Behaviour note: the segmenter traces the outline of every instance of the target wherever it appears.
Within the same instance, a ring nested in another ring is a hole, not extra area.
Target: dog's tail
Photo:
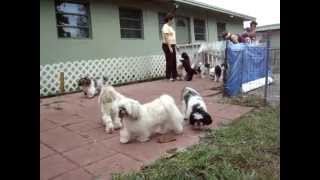
[[[159,98],[161,102],[164,106],[167,112],[168,112],[172,119],[177,119],[181,120],[181,124],[183,121],[183,116],[179,110],[176,104],[174,99],[171,96],[167,95],[161,95],[163,96],[159,96],[161,97]]]

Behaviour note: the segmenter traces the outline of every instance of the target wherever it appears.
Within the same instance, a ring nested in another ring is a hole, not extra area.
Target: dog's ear
[[[130,101],[130,103],[131,109],[130,107],[131,112],[128,112],[132,118],[136,120],[140,118],[140,103],[134,100]]]
[[[206,125],[210,125],[212,122],[212,118],[208,112],[203,112],[203,118],[204,116],[203,120],[203,124]]]
[[[78,86],[83,86],[83,78],[82,78],[78,80],[77,81]]]
[[[181,56],[183,59],[189,59],[189,57],[187,53],[185,52],[183,52]]]
[[[109,79],[107,76],[103,76],[103,84],[106,84]]]

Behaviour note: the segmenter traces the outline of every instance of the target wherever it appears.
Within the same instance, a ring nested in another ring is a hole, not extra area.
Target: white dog
[[[196,72],[199,73],[201,78],[206,78],[207,75],[209,75],[209,64],[204,64],[201,62],[199,62],[199,63],[192,66],[193,68],[193,70],[194,68]]]
[[[189,121],[189,123],[193,126],[197,127],[201,127],[205,125],[209,125],[212,123],[212,119],[210,115],[207,111],[207,108],[205,103],[203,99],[199,93],[195,90],[189,87],[185,87],[182,92],[181,96],[182,102],[182,112],[184,115],[184,119]]]
[[[159,133],[163,134],[171,130],[178,134],[182,133],[183,129],[183,117],[176,105],[174,100],[171,96],[167,95],[163,95],[158,98],[148,103],[141,105],[138,101],[128,98],[121,99],[118,104],[119,113],[120,119],[122,117],[123,127],[120,131],[120,143],[127,143],[131,140],[136,139],[141,142],[145,142],[149,140],[150,136],[154,133]]]
[[[182,61],[178,61],[177,64],[177,80],[183,80],[184,78],[182,77],[185,77],[186,72],[185,71],[182,63],[180,62]]]
[[[102,87],[99,97],[98,101],[101,109],[102,117],[102,121],[105,126],[105,130],[107,133],[111,133],[115,130],[113,129],[118,129],[122,127],[121,119],[119,118],[118,113],[117,104],[120,100],[125,98],[125,96],[124,96],[115,90],[113,86],[109,85],[106,85]]]
[[[87,76],[78,80],[78,85],[83,92],[85,96],[89,97],[87,98],[92,98],[97,95],[101,92],[101,88],[107,83],[108,79],[108,78],[104,76],[101,78],[91,78]]]

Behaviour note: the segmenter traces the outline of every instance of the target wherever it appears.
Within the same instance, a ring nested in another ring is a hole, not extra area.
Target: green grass
[[[253,107],[260,107],[265,105],[264,99],[258,96],[254,95],[245,95],[245,96],[227,97],[222,98],[217,102],[222,103],[224,103],[238,105]]]
[[[112,178],[116,180],[129,179],[140,179],[151,180],[164,179],[168,180],[181,179],[225,179],[229,180],[266,179],[280,179],[280,161],[279,112],[278,108],[274,108],[267,106],[249,113],[233,124],[232,125],[215,130],[208,131],[200,144],[193,146],[185,151],[176,153],[175,156],[168,159],[163,158],[157,161],[152,165],[138,172],[132,172],[128,174],[114,174]]]

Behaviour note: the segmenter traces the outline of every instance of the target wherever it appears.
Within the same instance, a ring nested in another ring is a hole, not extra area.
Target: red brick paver
[[[112,155],[116,154],[116,152],[107,147],[102,144],[98,143],[94,143],[69,151],[63,154],[65,155],[65,156],[75,162],[80,165],[87,165],[94,162],[102,159]]]
[[[48,147],[43,144],[40,144],[40,159],[41,159],[53,154],[57,154],[55,152]]]
[[[40,133],[40,140],[44,143],[50,146],[56,150],[60,152],[64,152],[64,151],[72,149],[80,146],[85,144],[89,142],[89,139],[82,137],[79,135],[71,132],[61,127],[57,127],[57,128],[52,129],[45,132]]]
[[[92,173],[97,176],[103,176],[107,177],[110,176],[111,173],[121,172],[125,172],[135,170],[139,170],[143,165],[142,163],[132,159],[122,154],[117,154],[93,164],[86,167],[85,168]]]
[[[53,177],[68,171],[76,168],[76,165],[65,159],[62,156],[58,155],[54,155],[40,160],[40,178],[41,180],[45,180]]]
[[[110,179],[110,174],[116,172],[127,172],[133,170],[139,170],[141,166],[150,164],[163,155],[170,149],[174,149],[185,148],[199,142],[199,137],[204,131],[194,130],[188,125],[185,126],[183,134],[175,135],[176,141],[161,144],[157,142],[159,135],[153,136],[151,140],[144,143],[136,142],[132,142],[128,144],[121,144],[119,141],[119,131],[109,134],[106,133],[101,122],[101,115],[100,108],[97,101],[97,97],[90,99],[84,98],[82,93],[76,93],[67,95],[41,99],[40,108],[40,162],[41,166],[40,171],[41,180],[59,180],[78,179],[76,180]],[[180,81],[171,82],[163,80],[128,85],[116,87],[116,90],[128,97],[133,98],[143,103],[149,102],[163,94],[167,94],[172,95],[180,109],[181,104],[180,93],[185,86],[189,86],[199,91],[202,95],[207,105],[208,111],[213,116],[213,124],[208,127],[212,128],[216,128],[220,125],[233,120],[253,109],[234,105],[217,103],[219,95],[213,96],[218,93],[217,88],[218,84],[207,79],[201,79],[196,77],[192,82]]]
[[[78,168],[80,169],[73,170],[63,174],[57,177],[52,179],[53,180],[93,180],[93,177],[95,177],[82,169]]]

